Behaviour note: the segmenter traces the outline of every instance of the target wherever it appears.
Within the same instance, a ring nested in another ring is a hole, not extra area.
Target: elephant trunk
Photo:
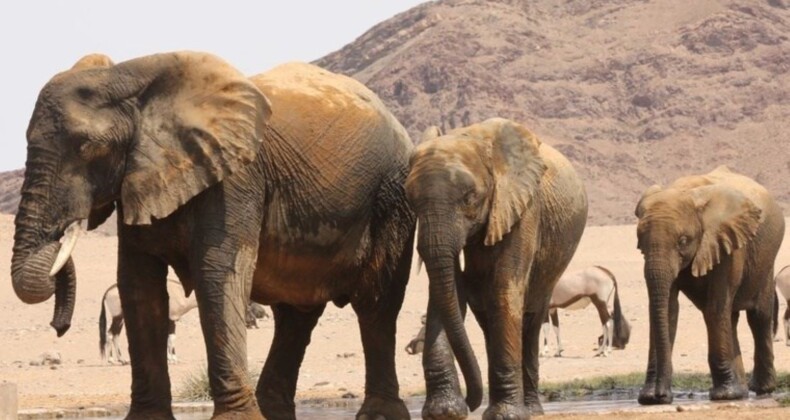
[[[482,402],[483,390],[480,369],[465,330],[458,297],[456,263],[460,249],[444,244],[438,244],[433,240],[425,238],[435,238],[440,237],[436,233],[420,232],[419,245],[421,255],[425,256],[425,263],[429,279],[429,290],[431,302],[435,302],[437,311],[440,315],[441,321],[454,354],[458,361],[466,382],[467,392],[466,401],[471,410],[475,410]],[[419,227],[428,226],[432,224],[426,224]]]
[[[658,263],[652,263],[648,262],[645,266],[645,277],[647,282],[649,295],[649,311],[651,339],[655,350],[656,364],[656,371],[655,394],[658,402],[671,402],[672,360],[672,345],[670,340],[669,311],[670,288],[676,277],[675,271]],[[655,259],[661,261],[660,257]],[[652,259],[648,257],[648,261]]]
[[[54,315],[51,324],[57,331],[58,336],[62,336],[69,328],[75,304],[76,284],[76,276],[73,262],[70,257],[70,253],[80,229],[73,223],[67,230],[63,245],[47,232],[45,227],[52,226],[43,216],[47,207],[44,199],[47,182],[37,182],[36,171],[28,169],[22,192],[22,198],[15,221],[15,233],[11,269],[12,285],[17,296],[25,303],[33,304],[45,301],[55,294],[56,298]]]

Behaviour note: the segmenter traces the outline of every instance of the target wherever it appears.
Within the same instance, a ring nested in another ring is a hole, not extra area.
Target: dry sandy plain
[[[80,240],[74,254],[78,277],[77,304],[71,330],[59,340],[49,325],[53,307],[53,300],[37,305],[25,305],[14,296],[9,278],[13,230],[13,216],[1,215],[0,220],[0,347],[0,379],[18,383],[20,408],[89,406],[128,403],[130,384],[130,366],[108,366],[101,363],[98,347],[98,319],[102,294],[115,280],[117,238],[90,233]],[[614,352],[610,358],[593,358],[595,343],[601,328],[594,309],[561,312],[565,357],[542,359],[541,378],[547,381],[561,381],[594,376],[644,371],[648,342],[648,307],[646,290],[642,276],[642,257],[636,248],[635,226],[588,227],[570,269],[596,264],[607,266],[617,275],[624,312],[633,327],[631,342],[625,350]],[[328,307],[315,332],[300,374],[297,398],[338,398],[346,392],[362,395],[364,376],[362,350],[355,318],[351,308],[340,309]],[[418,330],[427,299],[427,276],[413,274],[398,322],[397,365],[403,395],[419,394],[424,391],[420,357],[407,355],[403,348]],[[706,372],[706,334],[700,313],[685,298],[681,297],[679,332],[673,359],[676,372]],[[197,311],[192,311],[178,323],[176,349],[181,362],[169,367],[176,399],[184,380],[205,367],[205,354]],[[250,368],[258,371],[263,364],[273,332],[272,320],[264,320],[260,329],[248,331],[248,355]],[[787,418],[790,411],[777,409],[743,411],[736,409],[693,413],[643,414],[638,416],[696,418],[703,416],[750,418],[753,413],[762,418]],[[752,367],[753,343],[744,319],[738,327],[747,371]],[[479,328],[469,319],[466,326],[485,373],[484,343]],[[43,351],[56,350],[62,355],[62,364],[55,367],[30,365]],[[777,370],[790,371],[790,348],[777,341],[775,348]],[[777,269],[790,262],[790,241],[786,240],[776,262]],[[633,413],[615,417],[632,418]]]

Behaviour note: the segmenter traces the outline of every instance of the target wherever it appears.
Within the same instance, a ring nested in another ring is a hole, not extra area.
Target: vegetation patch
[[[546,382],[540,384],[540,392],[548,401],[559,401],[570,399],[589,397],[599,397],[603,398],[610,397],[635,398],[644,383],[645,375],[642,371],[628,374],[608,376],[601,376],[562,382]],[[712,385],[709,373],[675,373],[673,377],[672,389],[676,392],[692,393],[701,392],[707,392]],[[782,394],[790,392],[790,373],[782,372],[777,374],[777,386],[775,394]],[[790,396],[784,396],[777,401],[781,403],[790,405]],[[747,376],[751,376],[751,372]]]
[[[193,402],[198,401],[211,401],[212,399],[209,383],[209,379],[207,369],[203,368],[192,373],[184,380],[177,394],[180,400]],[[249,378],[249,383],[254,387],[257,383],[259,374],[256,372],[248,372]]]

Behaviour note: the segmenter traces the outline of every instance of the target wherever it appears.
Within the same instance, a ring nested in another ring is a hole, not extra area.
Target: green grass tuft
[[[182,401],[212,401],[207,370],[208,369],[203,368],[192,373],[184,380],[177,395]],[[257,383],[258,377],[258,373],[254,372],[248,372],[249,376],[249,382],[253,387]]]
[[[609,376],[601,376],[562,382],[548,382],[540,384],[540,393],[552,401],[591,395],[595,392],[617,391],[628,392],[636,394],[643,384],[645,377],[644,373],[637,372],[628,374]],[[712,385],[709,373],[675,373],[673,377],[673,390],[688,392],[707,392]],[[785,393],[790,392],[790,372],[777,373],[777,387],[775,393]]]

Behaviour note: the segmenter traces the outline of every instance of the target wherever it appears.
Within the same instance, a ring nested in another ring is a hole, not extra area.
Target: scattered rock
[[[61,354],[57,351],[51,350],[40,354],[37,360],[30,362],[31,366],[50,365],[61,365]]]
[[[314,386],[320,387],[322,386],[326,386],[330,385],[330,382],[326,381],[322,381],[314,384]]]
[[[342,395],[343,400],[344,399],[354,399],[358,398],[357,395],[351,392],[347,392]]]
[[[338,354],[337,353],[337,357],[346,359],[348,358],[355,357],[356,355],[355,353],[351,352],[346,352],[348,353]]]

